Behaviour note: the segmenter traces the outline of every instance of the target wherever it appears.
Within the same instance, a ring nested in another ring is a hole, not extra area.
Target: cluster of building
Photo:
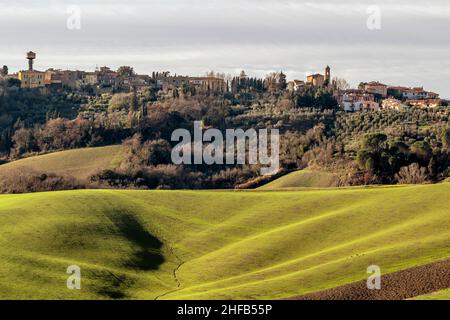
[[[28,70],[24,70],[14,74],[8,74],[8,69],[5,65],[0,71],[0,78],[14,78],[20,80],[20,87],[29,89],[68,88],[80,90],[90,89],[100,93],[108,92],[140,90],[150,88],[167,92],[177,89],[196,90],[196,92],[227,92],[228,84],[222,77],[210,76],[205,77],[171,76],[168,72],[154,73],[150,76],[135,74],[131,67],[122,67],[115,71],[107,67],[98,68],[92,72],[50,69],[43,71],[34,70],[35,53],[30,51],[27,55],[28,63]],[[377,111],[383,109],[391,109],[400,110],[409,106],[424,108],[433,108],[442,105],[442,101],[437,93],[427,91],[420,87],[411,88],[407,87],[390,86],[377,82],[362,83],[358,89],[341,90],[331,79],[331,68],[327,66],[324,74],[314,74],[306,76],[306,81],[300,80],[290,81],[287,85],[287,90],[294,92],[306,87],[319,87],[333,90],[333,95],[342,109],[349,112],[366,111]]]
[[[175,88],[180,88],[184,86],[189,86],[193,88],[198,92],[206,91],[211,92],[222,92],[226,91],[226,83],[223,78],[213,77],[200,77],[176,76],[170,76],[168,72],[158,73],[154,73],[152,76],[135,74],[131,68],[127,67],[123,70],[114,71],[107,67],[101,67],[92,72],[53,69],[49,69],[45,71],[39,71],[34,69],[34,62],[37,54],[31,51],[27,53],[28,65],[28,69],[20,71],[15,74],[8,74],[7,67],[4,67],[4,72],[0,73],[0,77],[7,78],[14,78],[20,80],[20,88],[34,89],[69,88],[79,90],[87,89],[88,88],[100,93],[120,91],[142,90],[150,88],[168,91]]]
[[[200,77],[178,76],[177,75],[173,76],[162,74],[164,75],[155,75],[156,83],[156,87],[166,92],[171,90],[178,89],[185,87],[191,87],[196,88],[197,92],[227,92],[227,85],[226,81],[222,78],[209,76],[210,77]]]
[[[375,101],[375,95],[364,90],[354,89],[348,89],[350,90],[339,91],[335,91],[334,96],[338,103],[344,110],[348,112],[365,111],[379,111],[380,107],[379,103]]]
[[[401,110],[408,107],[429,108],[439,107],[443,102],[439,98],[439,94],[430,91],[426,91],[423,87],[411,87],[389,86],[375,81],[363,84],[359,90],[347,90],[337,94],[338,99],[345,111],[377,111],[383,109]]]
[[[324,75],[320,74],[316,74],[308,75],[306,79],[306,81],[300,80],[295,80],[288,82],[288,86],[287,87],[289,91],[294,92],[302,88],[310,86],[315,87],[328,87],[332,85],[331,78],[331,69],[328,65],[325,69],[325,73]]]
[[[401,110],[410,106],[421,108],[434,108],[442,105],[442,101],[437,93],[427,91],[422,87],[413,87],[415,88],[396,86],[390,86],[375,81],[363,84],[357,89],[340,90],[331,79],[331,71],[329,66],[327,66],[324,75],[320,74],[315,74],[307,76],[306,81],[298,80],[293,80],[288,83],[288,90],[294,92],[308,86],[329,88],[333,90],[333,94],[339,105],[342,109],[348,112],[369,111],[378,111],[382,109],[390,109]]]

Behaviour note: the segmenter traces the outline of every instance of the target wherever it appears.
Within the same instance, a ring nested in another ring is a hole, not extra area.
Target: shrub
[[[19,168],[21,169],[12,170],[2,176],[0,180],[0,193],[14,193],[12,194],[20,193],[39,192],[50,191],[67,190],[82,189],[86,187],[73,177],[66,175],[58,175],[51,173],[38,172],[27,168]]]
[[[420,184],[424,183],[428,181],[428,175],[427,168],[423,167],[420,167],[418,163],[414,163],[406,167],[402,167],[399,172],[396,176],[398,183],[403,184]]]

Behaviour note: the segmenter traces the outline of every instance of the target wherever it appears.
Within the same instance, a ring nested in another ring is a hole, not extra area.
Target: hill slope
[[[450,214],[449,183],[437,185],[359,189],[272,192],[192,191],[133,191],[87,190],[0,196],[0,298],[76,298],[211,299],[221,298],[242,299],[285,298],[330,288],[364,279],[368,265],[378,264],[384,274],[450,257]],[[71,265],[81,266],[82,290],[68,290],[66,268]]]
[[[26,158],[5,164],[0,166],[0,177],[4,174],[11,170],[24,168],[28,168],[40,172],[63,174],[69,174],[80,180],[85,180],[91,175],[99,170],[114,167],[120,163],[123,149],[121,145],[114,145],[112,146],[77,149],[52,153],[43,155]]]
[[[277,179],[259,188],[259,190],[273,190],[295,188],[322,188],[333,187],[337,186],[338,179],[335,175],[331,173],[307,169],[304,170],[296,171],[288,174]]]
[[[448,290],[444,290],[430,294],[417,297],[414,299],[412,300],[450,300],[450,289],[446,289]]]

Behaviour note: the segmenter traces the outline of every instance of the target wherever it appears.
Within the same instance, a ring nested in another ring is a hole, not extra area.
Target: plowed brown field
[[[292,300],[401,300],[411,298],[445,289],[450,288],[450,260],[446,260],[405,270],[390,274],[385,275],[381,277],[381,290],[368,290],[366,280],[355,282],[350,284],[319,292],[293,297]]]

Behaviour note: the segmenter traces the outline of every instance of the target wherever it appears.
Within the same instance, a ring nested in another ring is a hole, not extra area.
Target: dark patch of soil
[[[447,260],[408,269],[390,274],[382,275],[381,280],[381,290],[369,290],[367,287],[367,280],[359,281],[346,285],[322,291],[303,295],[291,298],[290,300],[400,300],[407,299],[423,295],[450,288],[450,260]]]

